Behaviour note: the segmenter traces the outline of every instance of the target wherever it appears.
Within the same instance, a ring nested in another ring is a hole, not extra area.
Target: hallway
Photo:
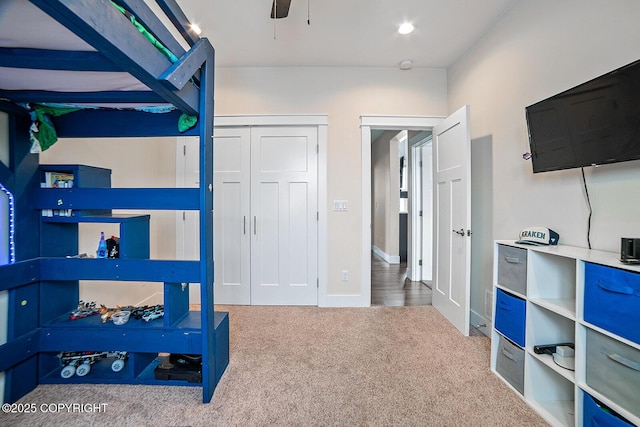
[[[372,252],[371,257],[371,305],[396,306],[408,306],[431,305],[432,301],[432,292],[429,286],[421,282],[413,282],[406,278],[407,267],[407,263],[395,264],[389,264],[377,255]]]

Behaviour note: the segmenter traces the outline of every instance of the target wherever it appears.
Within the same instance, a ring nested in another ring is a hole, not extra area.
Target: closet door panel
[[[280,272],[283,268],[280,264],[281,241],[280,236],[280,182],[260,182],[253,200],[259,201],[253,205],[254,230],[253,239],[254,247],[252,260],[255,277],[259,279],[261,286],[279,286],[281,281]]]
[[[291,267],[290,278],[290,282],[291,286],[306,286],[309,282],[308,274],[309,268],[309,245],[310,245],[308,221],[309,214],[308,191],[308,183],[300,183],[296,182],[289,185],[289,239],[290,243],[289,248],[289,263]]]
[[[255,228],[252,235],[252,304],[305,305],[317,305],[317,129],[300,127],[261,127],[252,129],[251,168],[252,194],[251,206]]]
[[[238,304],[247,305],[251,304],[250,270],[250,146],[250,130],[246,128],[231,128],[227,129],[216,129],[214,135],[214,284],[216,304]]]

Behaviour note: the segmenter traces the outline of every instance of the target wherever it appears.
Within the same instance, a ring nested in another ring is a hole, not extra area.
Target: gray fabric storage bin
[[[586,384],[606,396],[636,416],[640,417],[640,350],[634,348],[593,330],[587,328],[586,345]]]
[[[508,340],[504,336],[500,335],[496,363],[496,371],[517,390],[522,394],[524,393],[524,365],[525,351],[521,348]]]
[[[497,283],[502,286],[526,296],[527,270],[527,250],[500,244],[498,247],[498,266]]]

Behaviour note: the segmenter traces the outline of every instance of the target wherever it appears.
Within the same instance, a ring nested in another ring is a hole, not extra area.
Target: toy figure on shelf
[[[117,325],[123,325],[127,323],[129,319],[131,312],[132,306],[124,307],[118,306],[114,309],[110,309],[103,305],[102,304],[99,310],[99,314],[101,315],[102,323],[106,323],[107,321],[111,320]]]
[[[110,258],[119,258],[120,244],[120,238],[112,235],[111,238],[107,239],[106,241],[107,253],[107,257]]]
[[[159,305],[147,311],[143,314],[142,319],[147,322],[160,318],[164,316],[164,309],[162,305]]]
[[[96,306],[96,302],[86,303],[81,300],[80,299],[77,309],[70,313],[69,316],[70,320],[74,320],[79,319],[93,315],[98,314],[100,310]]]
[[[101,305],[100,309],[99,310],[99,314],[101,315],[102,323],[106,323],[107,321],[111,319],[111,317],[116,310],[114,309],[108,309],[105,305]]]
[[[164,306],[160,304],[153,306],[149,306],[135,307],[131,314],[134,318],[138,319],[142,319],[147,322],[164,316]]]
[[[121,325],[127,323],[130,317],[140,320],[141,319],[147,322],[164,316],[164,306],[160,304],[153,306],[141,306],[137,307],[131,306],[118,306],[114,309],[110,309],[103,305],[102,304],[98,312],[101,316],[103,324],[110,320],[113,320],[115,324]]]
[[[82,377],[87,375],[91,371],[91,366],[101,359],[114,357],[115,359],[111,364],[111,368],[113,372],[119,372],[123,369],[128,358],[128,352],[124,351],[106,351],[102,352],[61,352],[56,356],[60,358],[63,367],[60,374],[62,378],[69,378],[75,375]]]

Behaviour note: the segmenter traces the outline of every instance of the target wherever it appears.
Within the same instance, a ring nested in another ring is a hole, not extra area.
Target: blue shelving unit
[[[95,102],[103,104],[150,100],[173,105],[178,109],[164,115],[124,109],[84,109],[54,118],[53,122],[59,138],[138,137],[193,135],[200,139],[200,188],[111,188],[111,170],[85,165],[39,165],[39,155],[29,153],[31,117],[23,107],[8,101],[0,101],[0,110],[9,115],[10,165],[0,164],[0,182],[13,194],[15,201],[15,263],[0,266],[0,291],[8,292],[8,318],[7,341],[0,346],[0,371],[5,373],[4,401],[13,402],[43,383],[105,383],[187,385],[203,387],[203,402],[209,402],[229,359],[229,321],[227,313],[214,312],[213,289],[213,167],[213,81],[214,51],[208,40],[199,38],[190,31],[188,21],[174,0],[155,0],[190,47],[186,51],[143,1],[115,0],[136,17],[158,40],[174,52],[179,61],[173,63],[157,50],[108,2],[53,0],[29,0],[33,4],[92,46],[97,52],[57,52],[58,61],[42,60],[42,51],[37,49],[6,50],[7,57],[16,56],[15,64],[36,64],[60,71],[75,71],[89,63],[100,70],[127,72],[151,90],[144,92],[113,91],[84,93],[35,90],[9,91],[0,87],[3,97],[16,102]],[[71,321],[68,314],[78,305],[79,280],[160,282],[164,284],[165,317],[148,322],[132,319],[126,325],[102,324],[99,315]],[[200,261],[150,260],[149,223],[153,215],[121,215],[117,210],[194,210],[199,212],[201,238]],[[78,228],[80,223],[117,223],[120,231],[120,259],[68,258],[78,254]],[[128,359],[122,372],[113,372],[106,360],[95,364],[87,376],[62,379],[60,360],[55,356],[62,351],[128,351]],[[153,371],[159,362],[158,353],[202,354],[202,382],[155,380]],[[62,172],[75,175],[72,188],[40,188],[46,172]],[[200,283],[201,311],[189,311],[188,283]],[[197,126],[183,133],[178,132],[177,123],[182,113],[198,117]],[[70,216],[42,216],[42,210],[63,210],[72,212]],[[34,61],[22,61],[31,53]]]

